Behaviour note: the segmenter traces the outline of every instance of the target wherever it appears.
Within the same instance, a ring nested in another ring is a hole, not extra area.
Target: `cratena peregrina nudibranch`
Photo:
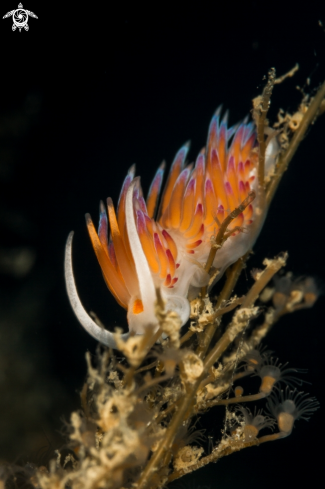
[[[246,120],[236,126],[228,128],[226,116],[221,121],[219,109],[210,124],[206,148],[199,153],[195,165],[185,163],[189,147],[186,143],[176,155],[161,196],[160,195],[164,171],[164,163],[159,167],[153,180],[146,200],[144,199],[139,177],[135,177],[135,166],[130,168],[123,184],[116,213],[112,200],[107,198],[107,210],[101,202],[99,225],[97,233],[89,214],[85,215],[91,241],[107,285],[117,302],[127,310],[127,318],[130,332],[141,335],[147,327],[157,328],[158,323],[155,314],[156,288],[160,288],[161,294],[166,303],[166,309],[176,311],[185,325],[190,315],[190,301],[199,294],[200,288],[208,284],[210,277],[204,268],[211,248],[211,237],[217,234],[221,224],[231,211],[235,210],[254,190],[255,198],[228,226],[227,233],[233,231],[215,255],[213,266],[221,271],[216,279],[221,277],[226,268],[247,252],[255,241],[263,223],[266,212],[264,191],[258,180],[258,148],[254,123]],[[110,347],[116,348],[116,342],[112,333],[98,326],[85,311],[78,296],[73,275],[71,253],[73,232],[69,234],[66,247],[65,262],[65,275],[68,295],[75,314],[82,325],[97,340]],[[279,148],[274,137],[267,146],[265,162],[267,173],[274,165]]]

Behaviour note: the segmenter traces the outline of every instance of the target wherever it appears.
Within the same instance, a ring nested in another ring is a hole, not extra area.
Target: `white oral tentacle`
[[[154,314],[154,305],[156,301],[156,293],[154,284],[147,259],[143,251],[139,236],[137,231],[134,214],[133,205],[133,191],[138,180],[134,180],[131,184],[127,192],[125,207],[127,231],[132,255],[134,260],[139,286],[141,298],[143,305],[144,311],[147,317],[152,316],[152,321],[157,322]]]
[[[72,307],[77,318],[86,331],[97,340],[108,347],[116,349],[117,347],[115,339],[113,334],[97,325],[89,315],[88,315],[81,302],[77,291],[73,273],[72,260],[72,241],[74,232],[72,231],[69,235],[67,240],[65,252],[65,279],[68,296]],[[129,337],[128,333],[121,335],[124,341]]]

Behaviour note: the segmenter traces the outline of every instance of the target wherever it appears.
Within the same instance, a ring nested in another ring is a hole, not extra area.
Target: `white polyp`
[[[182,327],[188,320],[190,315],[190,311],[191,311],[189,302],[185,297],[174,295],[169,295],[163,294],[163,298],[164,297],[166,301],[166,305],[165,307],[167,311],[172,311],[176,312],[179,316],[181,320],[182,324]]]
[[[81,324],[90,335],[103,344],[112,348],[117,348],[116,342],[112,333],[102,328],[95,323],[92,318],[88,315],[81,302],[77,291],[73,273],[72,260],[72,248],[73,232],[71,232],[68,237],[65,252],[65,279],[68,296],[75,315]],[[125,340],[129,337],[128,333],[122,335],[122,339]]]

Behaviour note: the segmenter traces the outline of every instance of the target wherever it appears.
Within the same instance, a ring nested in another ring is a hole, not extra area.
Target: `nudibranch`
[[[177,152],[170,170],[164,190],[160,197],[165,165],[159,166],[145,201],[139,178],[135,176],[135,166],[130,168],[123,184],[116,213],[112,200],[107,198],[107,211],[101,201],[98,232],[88,213],[86,219],[89,235],[107,286],[119,304],[127,310],[127,318],[130,332],[141,335],[147,327],[157,328],[157,319],[155,315],[156,289],[159,288],[166,303],[166,309],[176,311],[185,325],[190,315],[189,300],[196,297],[203,286],[207,286],[210,278],[204,268],[211,248],[211,238],[216,235],[224,219],[244,201],[253,190],[257,196],[228,226],[229,237],[215,255],[213,267],[220,270],[218,279],[226,268],[247,252],[255,242],[265,216],[264,190],[258,182],[258,148],[254,123],[246,120],[236,126],[228,128],[227,117],[221,119],[219,109],[210,124],[206,148],[200,152],[194,165],[185,163],[190,145],[186,144]],[[68,295],[76,316],[87,331],[98,340],[108,346],[115,348],[116,344],[112,333],[98,326],[85,311],[78,296],[73,275],[71,252],[73,233],[70,233],[66,246],[65,273]],[[274,165],[278,149],[275,138],[267,147],[265,162],[267,171]]]

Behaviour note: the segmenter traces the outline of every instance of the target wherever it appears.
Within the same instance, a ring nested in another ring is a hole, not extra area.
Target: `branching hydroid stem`
[[[265,262],[267,266],[263,272],[261,272],[255,283],[247,295],[240,309],[236,313],[232,322],[229,326],[224,334],[211,351],[204,362],[205,366],[205,370],[207,370],[217,362],[225,351],[235,338],[243,331],[254,314],[253,306],[259,294],[276,273],[286,264],[287,253],[273,260],[266,260]]]
[[[298,147],[304,137],[309,126],[314,122],[320,107],[325,97],[325,82],[324,82],[311,102],[298,127],[294,134],[286,151],[280,155],[275,174],[267,187],[266,200],[267,207],[269,206],[273,198],[282,176],[286,170]]]

